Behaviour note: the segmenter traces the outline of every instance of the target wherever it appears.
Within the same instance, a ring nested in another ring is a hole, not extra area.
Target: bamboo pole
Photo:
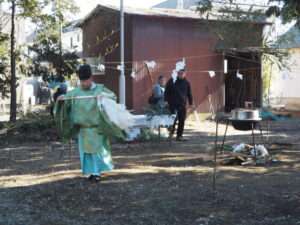
[[[58,101],[71,100],[82,99],[93,98],[95,99],[105,97],[113,97],[113,95],[109,94],[102,94],[100,95],[81,96],[71,97],[66,97],[58,99],[56,100]]]
[[[219,118],[220,107],[221,97],[221,91],[223,76],[226,72],[227,74],[227,60],[225,63],[225,54],[223,51],[223,69],[220,75],[219,80],[218,98],[217,102],[216,119],[216,128],[215,139],[214,158],[213,178],[213,191],[216,198],[216,188],[217,170],[217,153],[218,149],[217,148],[218,140],[218,136]]]
[[[66,97],[58,99],[58,101],[71,100],[80,99],[95,98],[95,99],[101,96],[99,95],[93,95],[89,96],[82,96],[72,97],[68,97],[64,98]]]

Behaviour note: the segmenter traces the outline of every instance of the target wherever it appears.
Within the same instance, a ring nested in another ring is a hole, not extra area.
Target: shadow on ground
[[[202,127],[194,129],[190,126],[185,134],[191,138],[189,142],[164,141],[158,142],[113,144],[112,151],[116,167],[114,171],[103,173],[103,180],[99,183],[89,183],[81,174],[76,142],[72,144],[71,149],[65,148],[65,155],[59,160],[62,148],[59,144],[52,142],[24,143],[2,146],[0,152],[0,224],[154,224],[256,224],[300,224],[300,201],[299,188],[300,180],[299,169],[300,165],[299,148],[300,137],[297,138],[298,124],[286,131],[277,128],[270,131],[269,144],[271,154],[282,154],[283,162],[262,166],[243,167],[239,166],[217,166],[216,192],[213,191],[213,164],[203,161],[202,156],[213,153],[215,137],[213,124],[205,122]],[[229,128],[228,144],[248,140],[250,134],[236,131]],[[220,133],[224,132],[225,126],[220,124]]]

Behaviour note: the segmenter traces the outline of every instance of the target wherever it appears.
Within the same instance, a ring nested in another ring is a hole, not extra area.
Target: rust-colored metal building
[[[143,107],[147,105],[147,100],[152,92],[152,84],[151,79],[156,82],[159,75],[164,74],[169,79],[175,67],[176,62],[184,60],[186,64],[187,78],[191,82],[195,104],[199,113],[208,113],[217,107],[218,91],[221,88],[221,108],[225,109],[225,79],[220,81],[220,75],[223,68],[223,55],[214,51],[215,47],[215,43],[211,37],[209,31],[205,32],[198,29],[199,23],[202,19],[193,11],[183,10],[153,9],[137,9],[125,8],[125,55],[126,97],[126,106],[130,109],[134,109],[136,113],[143,113]],[[76,25],[81,27],[83,31],[83,57],[96,65],[100,62],[105,63],[105,72],[101,72],[96,69],[94,70],[96,82],[102,83],[112,90],[118,95],[119,91],[119,79],[120,71],[115,68],[120,64],[119,31],[119,23],[120,14],[118,8],[99,5]],[[145,61],[155,61],[157,65],[153,68],[147,68]],[[216,76],[210,77],[208,71],[216,71]],[[136,74],[136,77],[132,79],[131,74],[133,70]],[[257,76],[260,80],[260,74],[260,70],[254,70],[259,72]],[[257,102],[258,107],[261,102]],[[260,88],[257,93],[260,94]],[[233,70],[234,66],[230,68]]]

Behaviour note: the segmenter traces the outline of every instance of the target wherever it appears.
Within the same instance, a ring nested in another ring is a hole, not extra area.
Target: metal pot
[[[237,110],[232,110],[231,113],[231,118],[235,120],[258,120],[260,119],[259,115],[259,111],[257,110],[241,109],[235,109]]]
[[[258,122],[259,121],[247,120],[231,120],[231,123],[234,128],[234,129],[244,131],[252,130],[252,125],[254,130],[255,129]]]
[[[231,110],[231,118],[229,118],[233,126],[236,130],[241,130],[245,131],[254,129],[256,126],[258,121],[262,120],[261,119],[259,116],[259,112],[258,110],[242,109]]]

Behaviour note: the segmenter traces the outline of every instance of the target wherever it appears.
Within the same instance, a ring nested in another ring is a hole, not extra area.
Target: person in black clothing
[[[188,99],[189,104],[192,109],[196,109],[195,108],[191,91],[191,87],[189,82],[186,78],[186,71],[183,69],[178,72],[177,79],[174,84],[173,78],[169,79],[166,85],[164,96],[165,101],[166,101],[168,106],[171,113],[174,114],[177,112],[177,116],[174,123],[172,132],[174,132],[175,124],[178,119],[177,137],[176,140],[179,141],[187,141],[187,139],[183,137],[182,136],[184,129],[185,121],[187,112],[186,109],[186,104]]]
[[[50,109],[50,113],[53,117],[53,113],[54,105],[56,101],[59,96],[67,93],[67,89],[68,89],[67,85],[63,83],[64,84],[62,84],[58,87],[56,91],[53,95],[54,104],[51,105]]]

